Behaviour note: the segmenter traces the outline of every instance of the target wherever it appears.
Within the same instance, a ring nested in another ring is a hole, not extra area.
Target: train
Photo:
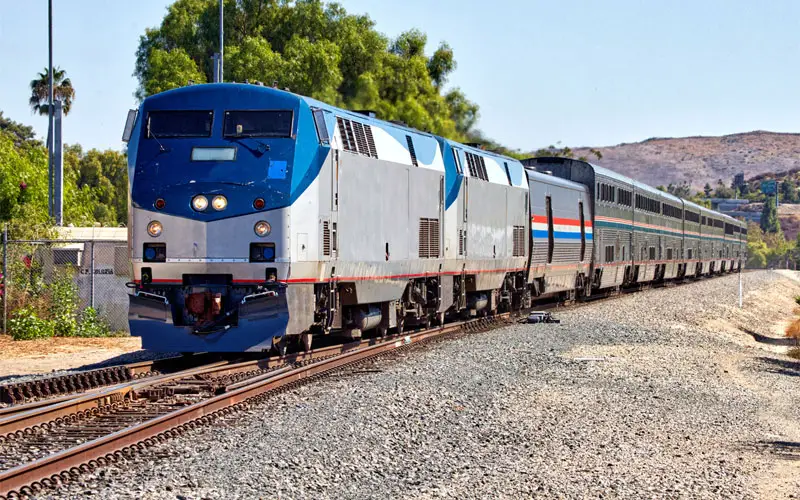
[[[522,161],[376,117],[373,111],[348,111],[286,90],[251,83],[215,83],[186,86],[150,96],[128,115],[123,138],[127,143],[130,197],[129,246],[133,277],[129,299],[129,328],[147,350],[177,352],[284,352],[288,349],[311,349],[313,340],[326,336],[357,339],[364,335],[383,336],[454,320],[525,309],[542,299],[572,300],[635,286],[710,276],[740,270],[746,261],[746,224],[586,161],[559,157],[532,158]]]

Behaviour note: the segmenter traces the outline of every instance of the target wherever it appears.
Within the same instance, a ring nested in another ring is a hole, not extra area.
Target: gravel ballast
[[[800,441],[797,377],[800,363],[761,347],[742,328],[773,338],[782,322],[790,318],[800,282],[777,272],[744,273],[745,310],[737,308],[738,279],[735,275],[674,287],[641,292],[554,313],[562,324],[519,324],[426,346],[283,393],[213,425],[155,447],[124,464],[85,475],[61,490],[46,492],[41,498],[87,497],[112,498],[330,498],[643,497],[750,498],[783,497],[800,489],[798,471],[793,444]]]

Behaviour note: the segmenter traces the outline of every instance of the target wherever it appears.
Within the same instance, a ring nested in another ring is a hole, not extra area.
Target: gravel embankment
[[[799,394],[794,375],[800,375],[800,363],[758,348],[739,326],[774,335],[777,322],[790,316],[800,284],[774,272],[745,273],[745,311],[736,309],[737,277],[733,276],[621,297],[557,313],[561,325],[516,325],[411,351],[401,359],[384,360],[358,373],[336,376],[279,396],[206,429],[159,446],[124,466],[98,471],[45,498],[84,497],[115,498],[418,498],[623,497],[761,498],[799,489],[796,472],[784,471],[769,441],[799,441],[800,409],[789,403]]]

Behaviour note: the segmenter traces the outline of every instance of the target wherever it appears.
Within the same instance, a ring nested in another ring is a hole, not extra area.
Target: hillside
[[[603,155],[602,159],[596,161],[587,148],[575,148],[575,157],[586,156],[593,162],[654,186],[686,181],[699,191],[707,182],[714,186],[719,178],[729,186],[736,173],[743,172],[748,179],[758,174],[800,169],[800,134],[755,131],[718,137],[653,138],[637,143],[627,143],[614,146],[597,148]]]

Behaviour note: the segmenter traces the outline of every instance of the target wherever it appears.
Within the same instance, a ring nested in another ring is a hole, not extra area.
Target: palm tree
[[[31,81],[30,85],[32,93],[29,102],[33,112],[43,115],[48,115],[49,111],[49,95],[48,82],[49,72],[46,67],[44,71],[38,74],[38,78]],[[57,67],[53,70],[53,90],[55,99],[62,101],[63,105],[63,112],[65,116],[69,114],[72,102],[75,97],[75,92],[73,87],[69,78],[66,78],[66,72]]]

